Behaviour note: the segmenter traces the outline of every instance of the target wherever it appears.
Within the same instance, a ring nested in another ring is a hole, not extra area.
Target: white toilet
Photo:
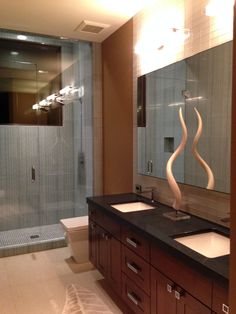
[[[84,216],[80,217],[76,217],[64,219],[60,220],[61,223],[65,231],[66,235],[67,242],[71,252],[71,255],[77,263],[84,263],[88,262],[88,216]]]

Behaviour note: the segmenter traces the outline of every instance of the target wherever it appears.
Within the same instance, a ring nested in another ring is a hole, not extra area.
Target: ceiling
[[[57,36],[69,38],[85,40],[97,42],[101,42],[108,37],[146,5],[155,0],[62,0],[58,1],[52,0],[1,0],[0,21],[0,28],[15,30],[26,32]],[[96,34],[86,32],[82,32],[76,29],[84,20],[99,23],[106,24],[106,27],[100,33]]]

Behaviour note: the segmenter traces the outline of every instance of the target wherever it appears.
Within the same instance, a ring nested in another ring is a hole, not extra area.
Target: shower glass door
[[[48,243],[53,243],[51,247],[57,247],[65,244],[64,239],[64,233],[60,226],[60,219],[79,216],[87,215],[86,195],[92,195],[93,175],[92,145],[93,141],[92,118],[92,48],[90,43],[82,42],[64,41],[48,37],[29,36],[30,40],[58,46],[61,52],[61,65],[60,80],[61,88],[72,86],[78,88],[79,94],[73,99],[66,100],[61,106],[62,114],[62,125],[55,126],[41,125],[0,125],[0,256],[10,255],[29,251],[29,245],[36,243],[41,244],[41,249],[50,247]],[[47,74],[45,70],[40,70],[37,63],[34,72],[36,77],[35,82],[37,91],[36,100],[40,93],[47,97],[47,88],[42,89],[43,76]],[[1,249],[5,247],[14,249],[9,254],[1,253]],[[13,34],[1,34],[10,38]],[[21,247],[25,247],[23,251],[17,250]],[[59,78],[53,78],[54,82]]]

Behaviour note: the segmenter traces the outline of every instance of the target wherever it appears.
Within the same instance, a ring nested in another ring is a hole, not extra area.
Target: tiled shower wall
[[[134,77],[133,82],[134,98],[134,118],[136,115],[137,77],[193,55],[210,48],[232,40],[233,34],[233,7],[227,8],[228,0],[221,8],[220,14],[213,16],[206,16],[205,11],[206,6],[209,4],[210,0],[161,0],[154,3],[137,14],[134,18],[134,32],[133,45],[135,50],[137,43],[141,44],[141,52],[143,48],[143,51],[140,55],[134,54]],[[221,224],[221,218],[227,216],[230,209],[229,198],[229,194],[220,193],[203,189],[188,185],[180,184],[183,195],[182,209],[217,222]],[[144,186],[156,186],[157,191],[155,195],[158,200],[171,206],[173,202],[173,196],[169,188],[166,180],[156,178],[137,174],[137,140],[136,119],[134,119],[134,177],[133,182],[141,184]],[[185,42],[173,32],[169,31],[172,29],[183,29],[187,28],[190,32],[190,36]]]
[[[63,126],[0,126],[0,231],[28,227],[53,224],[58,223],[61,218],[80,216],[87,213],[85,197],[92,194],[92,131],[92,51],[91,44],[84,42],[67,42],[61,43],[62,49],[62,86],[73,84],[83,85],[85,92],[82,102],[76,101],[63,107]],[[31,36],[30,40],[39,42],[43,41],[48,44],[58,44],[58,40]],[[32,183],[31,176],[31,167],[36,168],[36,180]],[[12,36],[4,33],[0,36],[8,38]]]

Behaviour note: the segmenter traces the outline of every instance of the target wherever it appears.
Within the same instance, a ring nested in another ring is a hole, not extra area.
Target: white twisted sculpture
[[[201,116],[195,106],[194,109],[197,115],[198,123],[198,128],[195,136],[193,142],[192,148],[192,152],[194,156],[199,163],[206,172],[208,177],[208,183],[206,188],[209,189],[214,189],[215,181],[213,173],[211,169],[208,165],[200,155],[197,150],[197,145],[200,137],[202,133],[202,121]]]
[[[179,111],[179,117],[182,129],[182,138],[180,143],[176,150],[174,152],[169,159],[166,166],[166,176],[170,187],[175,197],[175,199],[173,204],[172,206],[177,212],[180,208],[181,203],[182,199],[182,195],[178,185],[173,175],[172,171],[172,167],[173,163],[177,157],[183,150],[186,144],[187,140],[187,130],[183,117],[182,112],[182,108],[180,108]]]

